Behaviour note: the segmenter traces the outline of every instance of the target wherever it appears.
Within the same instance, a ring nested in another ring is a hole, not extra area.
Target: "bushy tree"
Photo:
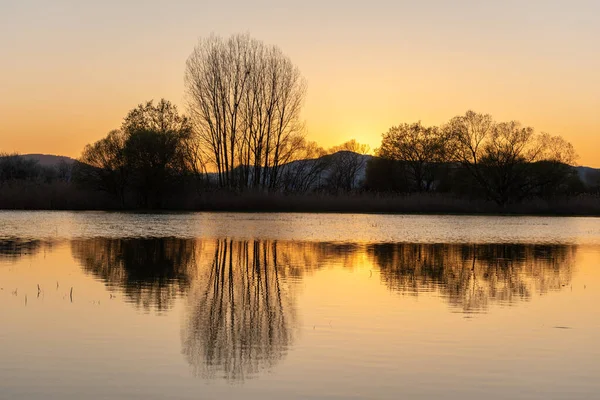
[[[173,188],[179,178],[187,173],[186,152],[185,142],[191,137],[192,128],[188,118],[179,114],[176,107],[171,103],[163,99],[155,105],[152,101],[140,105],[129,112],[124,121],[121,129],[125,135],[125,139],[123,152],[126,165],[130,173],[131,184],[143,206],[147,207],[160,206],[163,199],[168,189]]]
[[[130,171],[125,159],[125,147],[126,137],[122,130],[113,130],[104,138],[96,142],[85,147],[80,158],[73,171],[73,178],[76,183],[104,191],[118,198],[123,206],[125,202],[125,193],[128,182]]]
[[[189,119],[179,114],[175,105],[163,99],[155,104],[151,101],[139,105],[127,114],[120,130],[113,130],[104,138],[91,145],[86,146],[80,158],[76,173],[77,181],[110,193],[118,197],[124,205],[127,192],[131,193],[143,207],[160,207],[167,193],[181,186],[182,180],[190,169],[189,153],[187,149],[187,143],[190,139],[192,130]]]
[[[376,152],[377,156],[386,160],[397,161],[395,165],[403,167],[405,176],[411,184],[409,190],[424,191],[431,191],[439,178],[447,158],[447,139],[443,131],[437,127],[426,127],[419,122],[411,124],[402,124],[391,128],[383,137],[381,146]]]

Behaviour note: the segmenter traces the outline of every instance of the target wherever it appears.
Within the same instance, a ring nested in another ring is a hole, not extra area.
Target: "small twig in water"
[[[70,300],[72,304],[73,301],[73,287],[71,287],[70,292]]]

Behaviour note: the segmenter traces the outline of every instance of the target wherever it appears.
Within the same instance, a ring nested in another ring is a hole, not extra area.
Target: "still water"
[[[342,215],[326,214],[161,214],[0,212],[0,399],[308,399],[433,399],[591,399],[600,397],[600,219],[582,218]]]

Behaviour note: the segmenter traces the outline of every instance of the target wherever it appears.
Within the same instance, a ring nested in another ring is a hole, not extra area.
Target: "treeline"
[[[381,145],[371,156],[369,147],[352,140],[327,150],[306,139],[300,115],[306,91],[306,84],[298,69],[282,51],[245,35],[235,35],[225,40],[215,36],[200,41],[187,60],[185,74],[186,113],[182,113],[166,99],[139,104],[126,115],[120,127],[98,141],[86,146],[76,163],[45,168],[14,155],[0,156],[0,208],[235,209],[293,211],[335,211],[334,203],[342,197],[355,197],[343,211],[414,211],[413,203],[426,204],[424,200],[414,200],[416,196],[438,196],[431,211],[450,212],[472,209],[473,202],[480,202],[482,210],[506,210],[508,206],[541,199],[546,200],[571,198],[581,193],[598,191],[600,183],[584,186],[574,167],[576,155],[572,145],[560,137],[537,133],[515,121],[495,122],[490,115],[469,111],[438,127],[428,127],[419,122],[395,126],[383,135]],[[410,207],[395,206],[393,198],[412,195]]]
[[[15,153],[9,154],[0,152],[0,209],[88,209],[115,209],[120,206],[110,194],[94,189],[83,188],[74,182],[73,173],[77,168],[77,162],[71,162],[64,160],[48,165],[40,163],[37,157],[22,156]]]
[[[495,122],[490,115],[469,111],[439,127],[427,127],[419,122],[395,126],[383,135],[381,146],[375,150],[375,156],[368,155],[369,148],[353,140],[326,150],[300,136],[294,147],[288,149],[285,163],[277,166],[277,172],[273,172],[274,167],[240,164],[229,170],[220,170],[207,160],[206,147],[199,138],[191,118],[180,114],[175,106],[163,99],[159,103],[147,102],[130,111],[121,126],[96,143],[87,146],[73,172],[73,181],[80,186],[109,193],[124,207],[158,208],[171,207],[174,199],[186,198],[197,204],[194,198],[206,197],[207,193],[270,193],[298,195],[314,194],[343,195],[360,193],[411,194],[438,194],[475,201],[491,202],[501,207],[538,198],[548,200],[597,191],[600,185],[584,185],[573,165],[577,157],[572,145],[560,137],[537,132],[515,121]]]
[[[46,183],[50,183],[58,181],[69,182],[71,178],[71,166],[66,161],[62,160],[55,166],[41,166],[38,161],[34,159],[28,159],[16,153],[9,154],[0,152],[0,184],[4,183],[19,182]]]
[[[573,165],[577,157],[573,146],[561,137],[547,134],[536,134],[533,128],[523,126],[517,121],[495,122],[490,115],[468,111],[465,115],[455,117],[441,127],[430,127],[417,123],[395,126],[383,135],[381,147],[375,152],[377,156],[368,164],[366,185],[369,189],[380,191],[415,192],[441,192],[489,200],[501,205],[518,202],[534,197],[548,198],[583,193],[586,189]]]
[[[277,172],[273,172],[273,167],[238,166],[232,171],[217,171],[208,169],[203,157],[204,153],[193,130],[191,121],[187,116],[181,115],[173,104],[163,99],[156,104],[150,101],[131,110],[125,118],[120,129],[111,131],[106,137],[86,147],[72,172],[73,183],[82,188],[105,192],[117,200],[122,207],[147,208],[168,208],[174,204],[181,204],[182,197],[193,202],[195,197],[201,197],[208,192],[236,194],[249,192],[270,193],[303,194],[314,192],[345,192],[360,189],[363,182],[358,179],[360,173],[364,174],[367,162],[365,155],[369,150],[368,146],[360,144],[353,140],[326,150],[301,138],[293,149],[286,157],[286,163],[279,166]],[[237,183],[228,182],[232,177]]]

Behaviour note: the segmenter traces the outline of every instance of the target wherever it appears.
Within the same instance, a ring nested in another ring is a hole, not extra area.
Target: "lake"
[[[298,214],[173,213],[158,214],[63,212],[0,212],[0,399],[398,399],[583,399],[598,398],[600,383],[600,218]]]

